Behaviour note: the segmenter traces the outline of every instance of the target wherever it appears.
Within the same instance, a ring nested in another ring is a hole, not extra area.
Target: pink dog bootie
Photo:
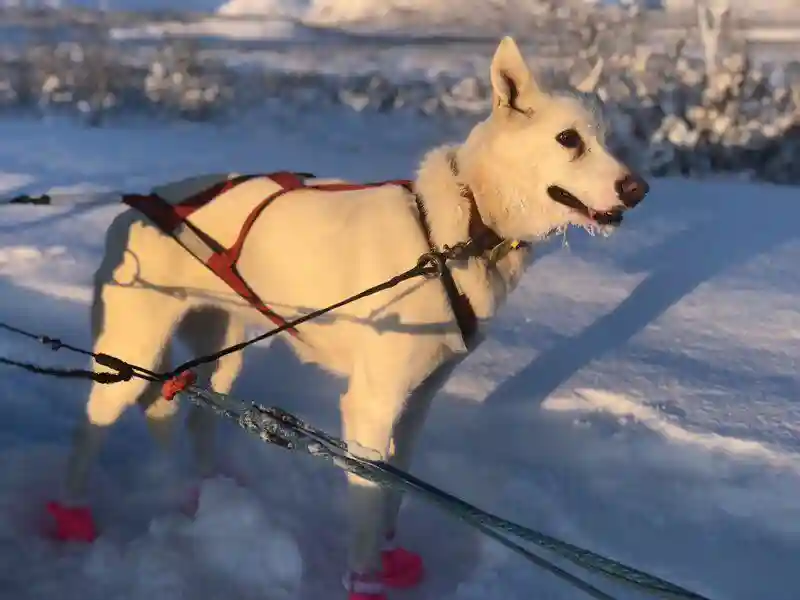
[[[52,537],[60,541],[91,543],[97,538],[97,529],[91,511],[88,507],[68,507],[58,502],[53,501],[46,504],[47,511],[55,522],[54,528],[49,532]]]
[[[377,574],[365,574],[350,572],[343,577],[343,584],[345,588],[349,593],[348,600],[388,600],[386,594],[385,586],[381,575]]]
[[[388,588],[403,589],[413,587],[420,583],[424,575],[424,566],[421,556],[397,545],[394,531],[389,533],[386,537],[381,555],[383,572],[383,582]]]
[[[423,578],[424,574],[424,567],[422,559],[420,555],[400,547],[382,551],[382,563],[383,569],[382,578],[386,586],[397,589],[403,589],[413,587],[419,584]]]

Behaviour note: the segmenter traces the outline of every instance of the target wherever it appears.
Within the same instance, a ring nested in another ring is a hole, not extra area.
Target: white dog
[[[459,294],[455,296],[438,278],[414,279],[297,327],[296,335],[283,334],[301,359],[348,378],[349,386],[340,403],[344,437],[374,451],[399,468],[408,469],[413,445],[432,398],[461,359],[480,341],[480,326],[494,316],[530,261],[531,243],[564,225],[613,227],[621,223],[623,211],[642,201],[649,186],[609,153],[604,145],[602,121],[591,93],[597,82],[599,69],[573,91],[546,91],[537,84],[513,40],[504,38],[491,63],[493,106],[490,117],[474,127],[464,144],[435,148],[423,158],[412,192],[401,184],[325,187],[327,183],[290,176],[214,176],[178,182],[156,190],[156,202],[194,204],[177,219],[143,197],[110,225],[104,260],[97,273],[93,312],[94,349],[157,372],[170,370],[170,339],[175,335],[200,356],[244,340],[246,323],[265,323],[264,314],[252,306],[260,300],[287,321],[350,296],[406,270],[429,250],[473,239],[474,256],[448,263]],[[126,408],[140,402],[157,441],[168,444],[176,406],[145,380],[134,379],[112,385],[93,385],[70,459],[64,499],[49,506],[62,538],[92,540],[95,534],[86,500],[87,476],[104,434]],[[348,480],[350,530],[348,571],[344,581],[352,600],[385,600],[386,588],[416,585],[424,573],[420,556],[391,544],[401,497],[351,475]],[[196,408],[188,417],[200,476],[211,475],[214,415]],[[237,352],[198,373],[217,392],[228,393],[243,363]],[[205,266],[214,250],[237,245],[240,282],[228,283]]]

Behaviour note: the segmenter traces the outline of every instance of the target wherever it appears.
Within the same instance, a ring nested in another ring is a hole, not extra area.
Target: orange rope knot
[[[170,401],[174,399],[175,395],[186,390],[188,387],[196,382],[196,376],[194,372],[190,371],[185,371],[168,380],[162,385],[162,394],[164,398]]]

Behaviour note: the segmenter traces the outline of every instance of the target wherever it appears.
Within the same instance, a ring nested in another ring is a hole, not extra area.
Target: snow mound
[[[101,536],[90,546],[67,547],[50,542],[43,534],[47,526],[42,516],[44,504],[57,488],[57,473],[64,471],[64,446],[29,444],[25,450],[10,448],[8,439],[0,439],[0,550],[3,556],[0,580],[8,597],[30,600],[53,598],[96,600],[111,597],[123,600],[150,598],[224,598],[236,589],[235,596],[244,600],[288,600],[296,598],[303,576],[303,561],[297,542],[277,525],[257,495],[226,478],[212,479],[202,486],[196,518],[188,518],[168,501],[175,480],[163,478],[164,471],[145,464],[131,483],[120,481],[118,471],[98,470],[102,491],[95,496],[95,512],[101,526]],[[14,572],[13,582],[6,576]]]
[[[310,7],[312,0],[229,0],[218,9],[218,14],[226,16],[250,16],[273,17],[298,17],[304,14]]]
[[[292,16],[309,25],[330,27],[335,26],[361,27],[375,31],[410,27],[416,31],[436,27],[455,27],[462,32],[469,30],[479,31],[487,20],[512,22],[522,18],[539,14],[542,9],[542,3],[525,0],[443,0],[435,3],[425,0],[229,0],[219,8],[219,14],[229,16],[254,16],[279,17]]]
[[[194,37],[201,36],[216,37],[235,40],[240,39],[248,40],[257,39],[289,39],[295,35],[295,28],[292,22],[285,20],[253,20],[245,22],[237,21],[233,23],[229,20],[216,17],[188,23],[173,22],[152,23],[139,27],[116,28],[110,31],[112,38],[116,40],[126,40],[159,39],[169,37]]]
[[[358,22],[371,22],[376,23],[386,19],[396,19],[402,16],[426,17],[433,20],[438,20],[445,16],[452,18],[469,11],[477,3],[473,0],[465,0],[457,2],[426,2],[419,0],[394,0],[387,2],[376,0],[315,0],[306,15],[308,21],[328,24]],[[483,1],[484,9],[489,7],[498,3]]]
[[[295,587],[302,578],[303,564],[299,548],[293,539],[273,525],[267,517],[263,506],[253,498],[251,493],[227,479],[208,480],[203,486],[197,516],[188,529],[188,534],[195,543],[194,548],[203,559],[246,588],[269,590],[270,598],[291,597]]]
[[[124,578],[132,591],[130,598],[191,596],[201,582],[203,587],[222,590],[229,586],[235,587],[243,597],[283,600],[293,598],[302,576],[302,560],[297,544],[268,520],[263,507],[246,491],[229,480],[221,479],[207,482],[202,489],[199,510],[194,520],[173,513],[152,520],[146,533],[125,545],[110,539],[100,539],[91,549],[84,565],[85,574],[102,586],[117,588]]]

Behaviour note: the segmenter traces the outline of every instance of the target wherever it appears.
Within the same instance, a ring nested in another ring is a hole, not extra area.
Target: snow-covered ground
[[[550,241],[482,347],[464,364],[435,404],[413,467],[414,473],[488,510],[684,584],[716,600],[798,600],[800,590],[796,561],[800,547],[800,306],[799,248],[797,188],[657,179],[651,195],[609,240],[571,231],[568,249]],[[243,474],[245,488],[219,477],[204,486],[198,518],[189,521],[178,509],[184,462],[169,466],[152,446],[138,412],[127,415],[107,444],[94,480],[92,500],[104,534],[92,547],[61,547],[40,537],[44,503],[56,493],[71,433],[84,401],[88,385],[47,379],[4,368],[0,380],[0,595],[15,600],[178,599],[314,600],[343,597],[337,581],[343,566],[344,476],[332,466],[264,445],[223,424],[224,464]],[[424,148],[443,139],[441,133],[409,116],[316,111],[291,120],[257,113],[229,125],[142,123],[88,130],[65,121],[0,123],[0,193],[110,189],[143,190],[155,183],[202,172],[296,169],[363,180],[409,176]],[[101,256],[104,228],[121,207],[90,202],[51,207],[0,207],[0,320],[87,346],[91,275]],[[411,499],[403,516],[402,542],[423,552],[431,575],[419,590],[392,596],[410,600],[571,599],[583,596],[439,511]],[[245,372],[234,391],[237,397],[281,406],[334,433],[338,433],[337,398],[342,383],[297,363],[281,345],[247,351]],[[0,355],[52,364],[81,365],[81,361],[2,333]],[[626,590],[613,590],[620,599],[645,598]]]

